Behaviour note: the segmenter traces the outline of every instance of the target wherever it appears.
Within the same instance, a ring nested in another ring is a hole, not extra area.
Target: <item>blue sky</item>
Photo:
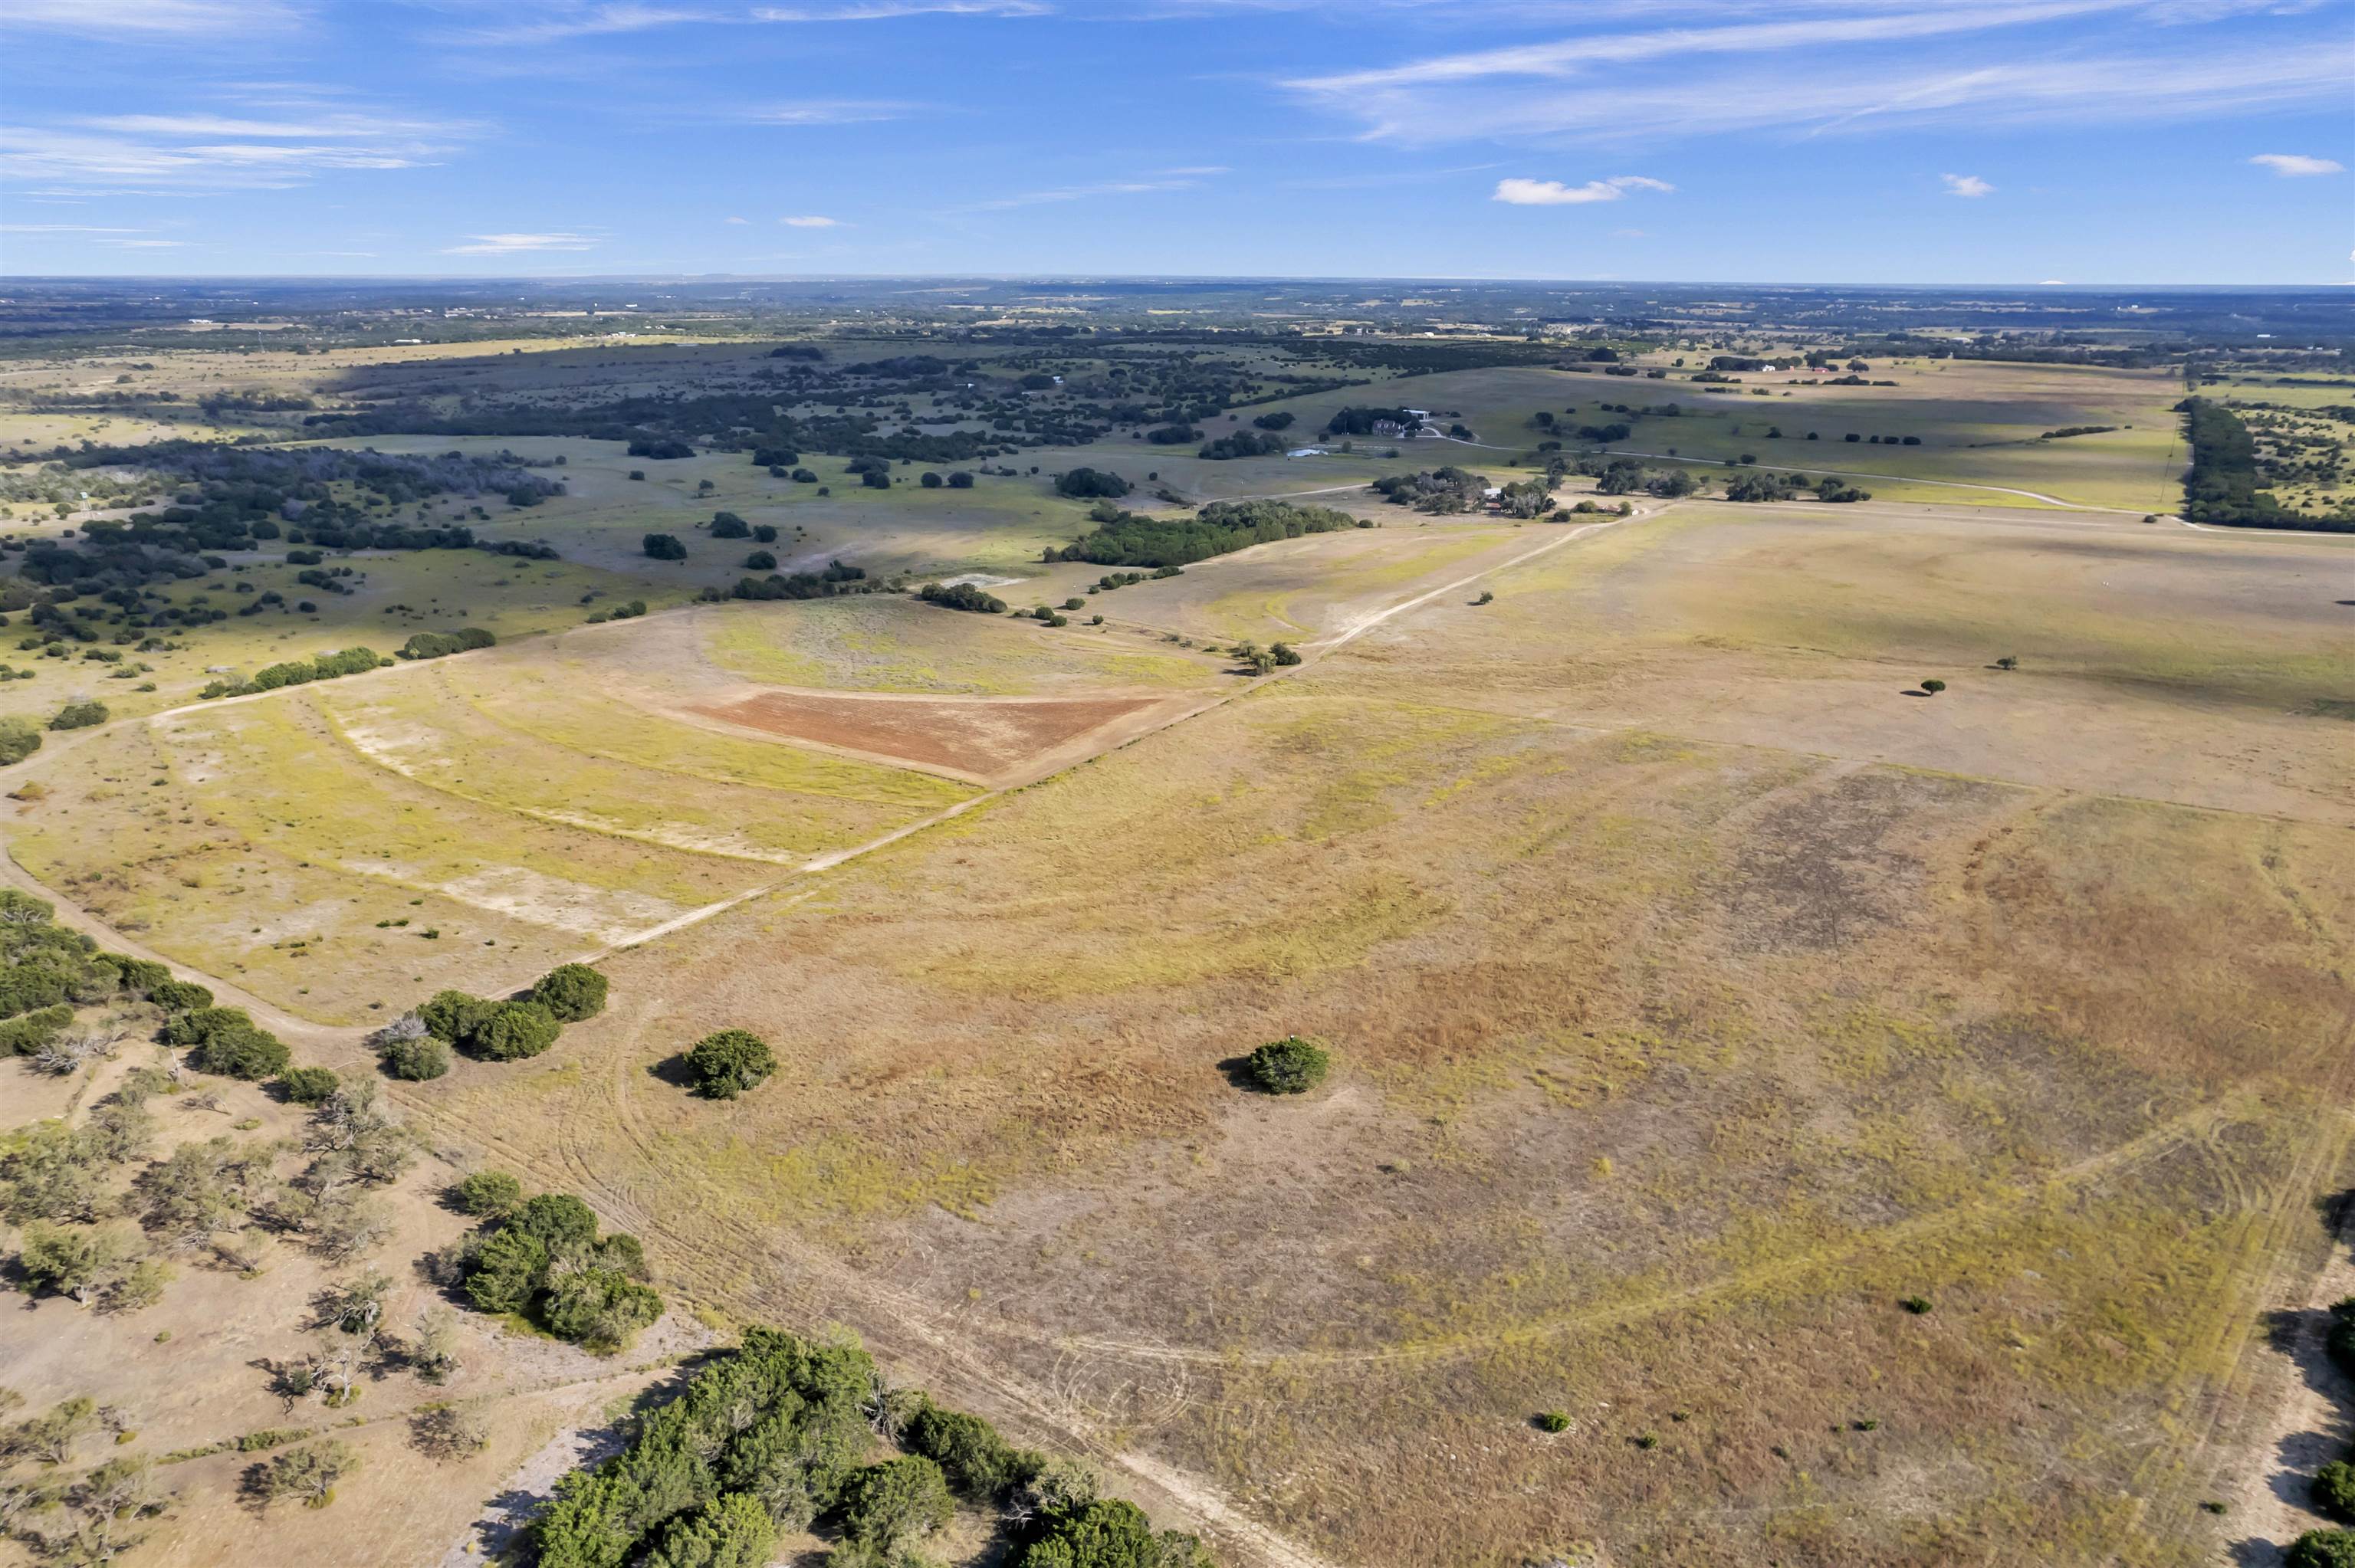
[[[0,18],[0,267],[10,274],[1123,273],[1702,280],[1849,282],[2318,283],[2355,278],[2355,6],[2275,0],[635,0],[632,3],[275,0],[5,0]]]

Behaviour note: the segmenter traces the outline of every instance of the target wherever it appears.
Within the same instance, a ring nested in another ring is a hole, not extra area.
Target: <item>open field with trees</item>
[[[2310,528],[2194,527],[2184,362],[2060,344],[1678,320],[1586,337],[1118,330],[760,332],[719,312],[663,344],[539,330],[396,348],[298,324],[290,341],[0,357],[2,545],[0,727],[0,1246],[20,1308],[0,1316],[0,1550],[37,1562],[587,1563],[1444,1564],[1777,1562],[1816,1568],[2255,1561],[2329,1517],[2344,1374],[2332,1369],[2355,1012],[2355,540]],[[2232,501],[2251,506],[2281,455],[2251,441]]]

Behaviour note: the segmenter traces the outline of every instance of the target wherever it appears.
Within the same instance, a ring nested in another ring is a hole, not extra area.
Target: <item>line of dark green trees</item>
[[[1045,552],[1047,561],[1080,561],[1130,567],[1182,566],[1259,544],[1312,534],[1373,525],[1340,511],[1277,501],[1212,502],[1190,516],[1163,517],[1127,513],[1101,502],[1090,514],[1095,528],[1071,546]]]
[[[1007,1568],[1213,1568],[1208,1551],[1191,1535],[1158,1531],[1135,1504],[1103,1497],[1086,1467],[1012,1446],[984,1419],[936,1405],[920,1393],[890,1390],[870,1355],[846,1337],[814,1341],[778,1329],[751,1329],[739,1350],[713,1358],[670,1399],[637,1417],[626,1449],[599,1465],[567,1475],[528,1531],[527,1551],[539,1568],[759,1568],[771,1561],[781,1536],[830,1520],[842,1537],[829,1562],[840,1568],[879,1568],[904,1561],[952,1519],[958,1498],[999,1513]]]

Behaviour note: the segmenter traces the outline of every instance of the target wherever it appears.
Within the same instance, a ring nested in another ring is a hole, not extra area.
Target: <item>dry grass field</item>
[[[794,485],[726,452],[669,461],[640,482],[620,441],[389,436],[382,449],[562,454],[569,493],[483,524],[488,536],[556,540],[558,563],[443,550],[359,558],[367,581],[313,617],[233,619],[192,635],[143,693],[9,769],[0,826],[13,874],[118,950],[159,956],[282,1032],[301,1061],[370,1074],[368,1032],[444,986],[506,997],[560,961],[594,959],[613,998],[540,1055],[382,1086],[413,1139],[375,1253],[400,1324],[442,1298],[414,1265],[466,1227],[442,1193],[465,1171],[506,1169],[641,1237],[670,1311],[624,1352],[600,1358],[511,1319],[461,1310],[464,1377],[437,1388],[388,1358],[348,1412],[270,1392],[337,1269],[287,1241],[245,1277],[186,1250],[157,1304],[112,1312],[29,1292],[0,1322],[0,1380],[37,1409],[88,1393],[178,1495],[131,1563],[476,1563],[669,1367],[751,1322],[851,1328],[894,1373],[1070,1454],[1241,1566],[1779,1563],[1784,1568],[2258,1563],[2307,1522],[2296,1460],[2336,1429],[2328,1378],[2282,1353],[2341,1266],[2326,1220],[2355,1176],[2355,540],[2194,531],[2171,521],[2175,381],[2139,373],[1927,361],[1876,368],[1901,385],[1694,397],[1684,385],[1534,368],[1450,372],[1290,399],[1307,429],[1340,405],[1412,395],[1510,452],[1419,440],[1403,455],[1214,461],[1113,439],[1023,462],[1110,464],[1199,499],[1308,492],[1377,525],[1276,541],[1096,594],[1100,567],[1039,559],[1088,524],[1039,475],[989,475],[973,491]],[[1769,418],[1900,477],[1858,505],[1657,503],[1567,524],[1407,512],[1355,486],[1450,458],[1509,479],[1537,409],[1673,397],[1680,453],[1736,456]],[[688,603],[754,546],[697,531],[720,508],[776,527],[785,569],[851,559],[880,577],[980,574],[1015,608],[1081,599],[1067,626],[938,609],[906,595]],[[649,387],[752,362],[743,344],[388,355],[358,369]],[[221,702],[194,700],[206,672],[463,623],[495,628],[498,646]],[[365,1461],[325,1511],[241,1499],[241,1435],[339,1426]],[[310,1124],[273,1090],[195,1075],[157,1110],[156,1150],[232,1134],[298,1157]],[[80,1127],[158,1048],[134,1038],[70,1075],[0,1061],[5,1155],[51,1119]],[[741,1099],[688,1094],[679,1053],[723,1028],[762,1035],[779,1068]],[[1237,1059],[1292,1033],[1329,1044],[1333,1075],[1299,1097],[1254,1092]],[[478,1448],[436,1455],[432,1407],[453,1401],[480,1419]],[[1287,641],[1306,661],[1253,679],[1223,645]],[[961,1565],[991,1562],[986,1519],[968,1509],[943,1549]],[[201,371],[283,386],[298,362],[257,354]],[[37,717],[62,697],[48,667],[0,704]],[[1921,447],[1838,443],[1846,428],[1925,434]],[[688,540],[679,567],[638,552],[652,530]],[[631,597],[654,613],[581,624]]]

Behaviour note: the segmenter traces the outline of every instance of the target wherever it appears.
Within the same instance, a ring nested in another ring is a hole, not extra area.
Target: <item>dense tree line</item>
[[[1091,514],[1097,526],[1070,546],[1047,552],[1050,560],[1082,561],[1124,567],[1182,566],[1258,544],[1310,534],[1370,525],[1345,513],[1284,501],[1212,502],[1189,517],[1157,517],[1120,511],[1102,502]]]
[[[902,1562],[951,1519],[956,1497],[997,1509],[1011,1537],[1004,1559],[1011,1568],[1211,1568],[1209,1554],[1193,1537],[1154,1530],[1135,1505],[1099,1497],[1097,1480],[1084,1467],[1014,1447],[980,1418],[936,1406],[920,1393],[893,1392],[866,1351],[847,1340],[813,1341],[776,1329],[752,1329],[739,1350],[712,1359],[667,1401],[640,1416],[622,1454],[564,1477],[528,1531],[527,1548],[539,1568],[758,1568],[770,1561],[781,1535],[831,1520],[843,1538],[837,1560],[871,1565]],[[877,1438],[896,1439],[902,1453],[868,1463]]]
[[[917,597],[922,600],[954,609],[991,614],[1004,614],[1008,607],[1004,601],[968,582],[947,586],[938,583],[928,583],[920,589]]]
[[[209,682],[198,694],[202,700],[246,694],[335,678],[375,669],[393,662],[365,647],[357,647],[322,655],[312,660],[288,662],[263,667],[248,679]]]
[[[444,657],[460,652],[496,645],[496,636],[485,628],[467,627],[452,631],[421,631],[411,635],[397,652],[398,658],[415,661]]]
[[[2330,532],[2355,532],[2355,513],[2344,512],[2318,516],[2283,507],[2271,493],[2261,488],[2256,440],[2242,419],[2227,407],[2206,398],[2190,397],[2176,407],[2185,416],[2185,432],[2192,461],[2184,482],[2184,517],[2194,522],[2230,526],[2266,526]]]
[[[1214,439],[1199,449],[1198,457],[1220,461],[1276,454],[1285,450],[1288,444],[1275,434],[1245,429]]]

